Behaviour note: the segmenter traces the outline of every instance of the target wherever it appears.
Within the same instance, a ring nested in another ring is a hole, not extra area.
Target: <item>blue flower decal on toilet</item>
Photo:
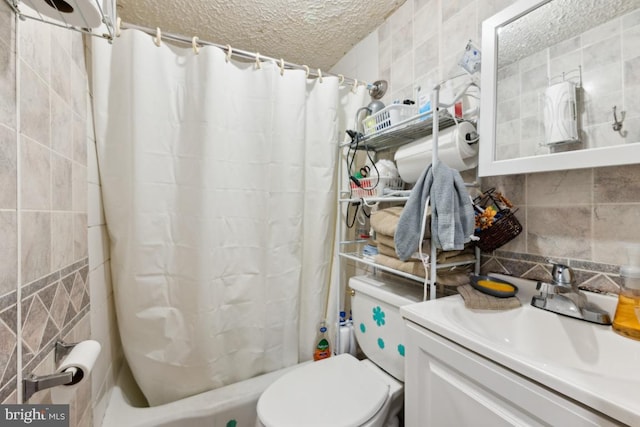
[[[379,326],[383,326],[385,323],[385,314],[382,310],[380,306],[377,306],[373,308],[373,319],[376,323]]]
[[[359,326],[362,333],[365,333],[366,331],[366,327],[364,323],[360,323],[360,326]]]
[[[378,338],[378,341],[377,342],[380,349],[384,349],[385,345],[384,340],[382,338]]]
[[[404,345],[400,344],[397,347],[398,352],[400,356],[404,357],[405,355],[405,349]]]

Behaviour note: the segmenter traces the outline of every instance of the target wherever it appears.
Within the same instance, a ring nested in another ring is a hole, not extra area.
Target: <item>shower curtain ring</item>
[[[261,69],[260,54],[258,53],[260,52],[256,53],[256,57],[255,68],[257,69]]]
[[[342,85],[343,84],[345,79],[344,75],[340,74],[338,74],[339,80],[339,85]]]
[[[308,79],[310,74],[310,68],[306,65],[301,66],[305,69],[306,74],[306,78]]]
[[[157,27],[156,31],[156,35],[154,38],[154,43],[159,47],[161,46],[162,38],[161,31],[160,27]]]
[[[195,53],[195,54],[199,54],[200,47],[199,47],[197,43],[199,39],[197,36],[194,36],[192,39],[192,46]]]
[[[356,79],[354,79],[353,88],[352,86],[352,91],[355,95],[357,92],[358,80]]]
[[[282,77],[284,75],[285,67],[283,58],[280,58],[280,73]]]
[[[120,37],[121,35],[121,26],[122,20],[119,16],[116,20],[116,37]]]
[[[225,59],[227,63],[230,61],[232,54],[233,51],[231,45],[228,44],[227,47],[227,54]]]
[[[319,83],[323,83],[322,73],[321,69],[317,69],[318,79]]]

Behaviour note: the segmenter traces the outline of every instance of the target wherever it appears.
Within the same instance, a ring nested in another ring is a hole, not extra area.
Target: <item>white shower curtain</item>
[[[125,356],[138,383],[151,405],[162,404],[310,359],[317,324],[324,316],[330,277],[336,210],[336,178],[337,143],[345,133],[339,128],[365,100],[362,87],[355,96],[334,77],[308,81],[303,71],[286,70],[282,76],[277,65],[264,62],[261,67],[227,60],[224,52],[214,47],[203,47],[197,56],[191,49],[155,45],[151,36],[129,29],[110,46],[102,40],[93,40],[93,92],[99,167],[107,225],[111,242],[111,265],[117,316]]]

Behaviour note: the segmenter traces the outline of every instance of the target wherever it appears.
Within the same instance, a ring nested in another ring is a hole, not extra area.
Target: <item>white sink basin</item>
[[[402,307],[401,312],[405,318],[521,374],[545,385],[617,420],[630,425],[640,425],[640,342],[625,338],[612,331],[610,326],[602,326],[563,316],[530,306],[531,297],[536,293],[535,282],[496,275],[519,286],[518,296],[523,307],[506,311],[468,310],[459,295]],[[610,312],[612,319],[617,301],[616,297],[591,294],[589,300]]]

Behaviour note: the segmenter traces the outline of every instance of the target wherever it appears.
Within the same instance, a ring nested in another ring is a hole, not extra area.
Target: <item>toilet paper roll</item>
[[[64,387],[71,387],[76,386],[87,378],[89,377],[101,350],[101,344],[94,340],[88,340],[77,343],[67,356],[61,363],[56,372],[62,372],[69,371],[73,373],[72,382]]]
[[[64,24],[82,28],[98,28],[102,23],[102,16],[100,12],[97,0],[22,0],[25,4],[44,17],[51,18]]]
[[[438,136],[438,157],[440,161],[459,171],[467,170],[477,166],[478,143],[469,145],[465,139],[467,134],[475,134],[475,128],[470,122],[463,122],[455,126],[442,130]],[[401,178],[408,183],[415,183],[424,170],[432,161],[433,153],[432,149],[433,137],[428,136],[401,147],[397,150],[394,158]]]
[[[57,404],[68,404],[75,396],[77,388],[89,377],[101,350],[101,346],[97,341],[91,340],[79,342],[62,362],[55,372],[72,372],[72,382],[67,385],[51,388],[51,395],[52,403]]]

